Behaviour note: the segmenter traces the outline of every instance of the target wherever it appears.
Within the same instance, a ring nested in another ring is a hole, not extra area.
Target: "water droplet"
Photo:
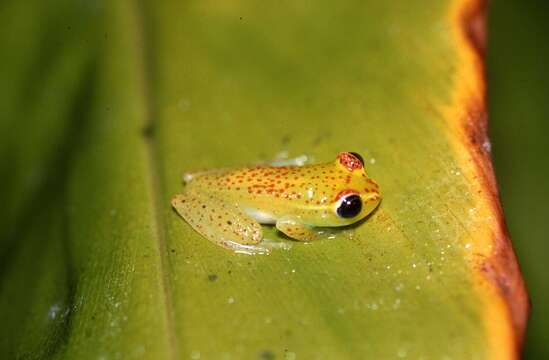
[[[491,147],[492,147],[490,142],[489,140],[485,140],[482,145],[483,149],[487,152],[491,152]]]
[[[61,309],[60,305],[58,304],[53,304],[50,308],[48,312],[48,317],[53,320],[57,317],[58,314]]]
[[[179,100],[178,105],[179,109],[183,112],[185,112],[189,110],[190,106],[191,105],[190,100],[183,98]]]

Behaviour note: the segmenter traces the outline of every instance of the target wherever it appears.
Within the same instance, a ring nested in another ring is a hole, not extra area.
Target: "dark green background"
[[[548,157],[549,148],[549,2],[540,0],[528,1],[515,0],[492,1],[489,22],[488,55],[487,61],[490,132],[494,160],[506,219],[527,285],[532,303],[532,311],[528,329],[524,355],[526,359],[549,359],[549,260],[549,179]]]

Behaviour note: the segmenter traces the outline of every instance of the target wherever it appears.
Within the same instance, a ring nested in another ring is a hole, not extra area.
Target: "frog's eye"
[[[336,211],[338,215],[343,218],[351,218],[357,216],[361,212],[362,206],[362,202],[360,196],[356,195],[357,194],[353,194],[342,197]]]
[[[364,166],[364,161],[363,157],[359,154],[355,152],[351,152],[348,154],[350,154],[356,157],[360,162],[362,166],[363,168]]]
[[[358,153],[352,152],[343,152],[338,154],[338,159],[340,163],[341,164],[351,172],[356,169],[362,169],[364,166],[364,161],[362,157]]]

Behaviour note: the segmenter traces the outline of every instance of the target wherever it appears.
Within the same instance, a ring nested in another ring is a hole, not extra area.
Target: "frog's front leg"
[[[261,241],[263,236],[260,224],[237,207],[237,206],[208,194],[194,191],[189,191],[175,196],[172,200],[172,205],[176,210],[195,230],[214,243],[237,252],[252,253],[269,253],[268,249],[256,245]]]
[[[320,233],[312,227],[302,223],[299,218],[293,217],[283,217],[278,219],[276,223],[276,228],[287,236],[300,241],[311,241],[315,240],[319,238]]]

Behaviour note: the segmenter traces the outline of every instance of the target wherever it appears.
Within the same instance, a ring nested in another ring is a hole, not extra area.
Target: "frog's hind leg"
[[[257,245],[262,239],[262,230],[260,224],[240,210],[237,206],[235,206],[206,194],[194,193],[183,193],[175,196],[172,200],[172,205],[181,216],[198,232],[209,240],[216,244],[235,251],[249,254],[260,253],[267,253],[268,249]]]
[[[276,223],[276,228],[283,233],[289,237],[301,241],[312,241],[317,239],[321,236],[322,232],[317,231],[316,229],[305,224],[304,224],[297,219],[292,217],[283,217],[278,219]]]

